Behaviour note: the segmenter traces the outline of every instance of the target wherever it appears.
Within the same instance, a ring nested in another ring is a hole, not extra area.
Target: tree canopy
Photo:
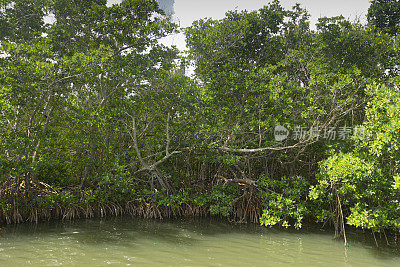
[[[400,1],[396,0],[373,0],[370,7],[368,11],[368,21],[378,29],[385,33],[388,33],[392,35],[398,35],[400,32]]]
[[[118,210],[149,217],[180,214],[229,216],[239,221],[249,220],[269,226],[275,225],[300,227],[306,221],[330,221],[345,236],[345,224],[375,231],[400,230],[398,155],[399,51],[397,1],[373,1],[368,16],[370,24],[353,23],[341,16],[319,19],[315,30],[310,29],[309,14],[298,4],[288,11],[276,0],[256,11],[229,11],[221,20],[201,19],[182,30],[159,7],[155,0],[126,0],[108,7],[105,0],[81,1],[1,1],[0,12],[0,190],[0,219],[9,222],[48,216],[48,210],[57,214],[72,210],[90,217],[96,208],[102,216],[107,209],[118,215]],[[162,45],[160,39],[181,30],[186,34],[188,55],[174,48]],[[194,76],[186,75],[185,70],[190,63],[195,68]],[[277,130],[285,135],[283,139],[276,139]]]

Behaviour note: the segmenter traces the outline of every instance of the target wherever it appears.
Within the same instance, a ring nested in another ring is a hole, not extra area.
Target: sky
[[[232,10],[246,10],[250,11],[258,9],[269,3],[269,0],[157,0],[162,8],[169,14],[173,14],[174,21],[182,27],[187,27],[191,25],[193,21],[204,18],[222,19],[227,11]],[[366,21],[366,15],[370,4],[369,0],[281,0],[281,5],[287,9],[289,9],[297,3],[299,3],[308,10],[311,16],[312,29],[319,18],[327,16],[329,17],[342,15],[352,21],[359,19],[364,22]],[[166,37],[162,42],[164,45],[175,45],[181,50],[186,50],[185,37],[181,34]],[[109,0],[108,4],[118,3],[121,0]]]

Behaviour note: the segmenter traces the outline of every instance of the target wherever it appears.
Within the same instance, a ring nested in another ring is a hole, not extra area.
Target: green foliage
[[[335,200],[335,195],[337,192],[341,198],[342,196],[342,204],[347,205],[353,205],[357,202],[364,202],[371,198],[376,196],[376,191],[385,188],[385,182],[382,177],[381,171],[373,164],[353,154],[335,154],[326,160],[320,163],[320,172],[317,177],[319,184],[311,189],[310,196],[313,199],[323,198],[326,199]]]
[[[227,184],[225,185],[217,185],[213,187],[213,191],[209,197],[209,201],[211,202],[210,210],[211,214],[216,215],[221,215],[225,217],[229,216],[232,206],[234,199],[238,197],[239,195],[236,187],[232,185]]]
[[[77,177],[76,175],[74,166],[65,161],[60,162],[55,160],[51,158],[40,158],[35,166],[35,172],[39,180],[52,185],[66,187],[70,185],[78,183],[78,180],[72,180],[71,177]]]
[[[150,202],[156,203],[157,206],[160,206],[169,207],[174,210],[183,205],[191,202],[191,198],[188,191],[183,192],[181,193],[177,193],[172,195],[168,195],[164,190],[155,193],[151,192],[151,198],[148,199],[147,202],[152,203]]]
[[[262,175],[257,182],[261,190],[259,194],[264,202],[265,209],[260,219],[260,224],[271,227],[271,226],[278,225],[285,227],[290,227],[292,223],[295,228],[301,228],[304,217],[308,215],[307,200],[309,184],[303,177],[283,177],[280,179],[272,179],[266,175]]]
[[[44,17],[47,13],[50,2],[51,1],[45,0],[32,1],[20,0],[13,1],[9,0],[0,1],[0,40],[6,39],[10,41],[23,42],[31,40],[38,37],[45,31],[46,27],[44,20]]]
[[[1,157],[0,158],[0,182],[2,182],[7,179],[7,175],[10,171],[10,162],[9,162]]]
[[[400,33],[400,1],[396,0],[372,0],[371,5],[368,11],[368,21],[373,25],[379,30],[385,33],[390,33],[388,34],[396,35]]]
[[[135,200],[137,197],[137,191],[134,185],[134,180],[131,173],[125,170],[124,166],[115,165],[113,171],[109,172],[98,178],[96,189],[88,195],[92,198],[105,203],[113,202],[122,203],[126,202],[130,200]]]
[[[386,229],[399,230],[399,223],[398,219],[400,215],[398,205],[398,173],[397,168],[399,160],[398,155],[400,121],[398,109],[400,105],[400,99],[398,89],[398,78],[389,81],[388,85],[376,84],[369,86],[365,93],[372,97],[366,109],[367,119],[364,124],[367,130],[365,139],[357,140],[353,152],[345,154],[340,152],[333,155],[320,163],[320,171],[318,175],[318,185],[311,187],[310,198],[314,201],[315,215],[319,220],[334,219],[338,215],[331,207],[337,207],[339,198],[345,216],[347,216],[347,224],[367,229],[379,230]]]

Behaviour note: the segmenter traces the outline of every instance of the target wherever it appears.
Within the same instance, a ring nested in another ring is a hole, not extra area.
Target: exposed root
[[[255,190],[250,189],[250,190],[245,192],[242,196],[238,198],[234,201],[231,213],[234,221],[238,223],[252,222],[258,224],[259,222],[259,218],[261,217],[263,209],[261,200],[257,196],[255,193]]]
[[[150,219],[157,219],[187,217],[207,217],[212,215],[208,206],[200,206],[193,203],[184,203],[178,206],[160,205],[153,203],[148,203],[141,199],[129,201],[125,203],[111,202],[102,202],[88,198],[87,192],[78,191],[62,192],[59,193],[49,185],[38,181],[31,180],[27,186],[25,178],[20,179],[11,177],[0,188],[0,224],[16,224],[26,222],[31,222],[48,221],[53,219],[60,220],[70,220],[82,218],[96,218],[115,217],[125,215]],[[262,205],[261,201],[257,196],[254,189],[245,189],[242,196],[235,200],[232,204],[232,208],[228,219],[237,223],[242,223],[249,222],[258,223],[262,212]],[[58,198],[58,194],[66,194],[62,195],[68,201],[54,203],[54,197]],[[72,200],[68,200],[69,196],[73,196]]]

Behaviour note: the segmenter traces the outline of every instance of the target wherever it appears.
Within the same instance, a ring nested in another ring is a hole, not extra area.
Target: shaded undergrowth
[[[36,222],[54,220],[71,220],[81,218],[102,218],[126,215],[150,219],[160,219],[186,217],[201,217],[218,216],[225,217],[231,222],[244,223],[249,222],[258,223],[262,213],[262,201],[254,189],[245,189],[239,194],[233,194],[229,195],[222,190],[215,190],[208,194],[200,194],[191,192],[190,190],[169,194],[164,191],[157,191],[143,190],[139,191],[131,190],[121,192],[109,186],[83,190],[79,187],[59,188],[54,188],[40,181],[30,180],[28,185],[24,179],[12,177],[0,186],[0,224],[16,224],[26,222]]]

